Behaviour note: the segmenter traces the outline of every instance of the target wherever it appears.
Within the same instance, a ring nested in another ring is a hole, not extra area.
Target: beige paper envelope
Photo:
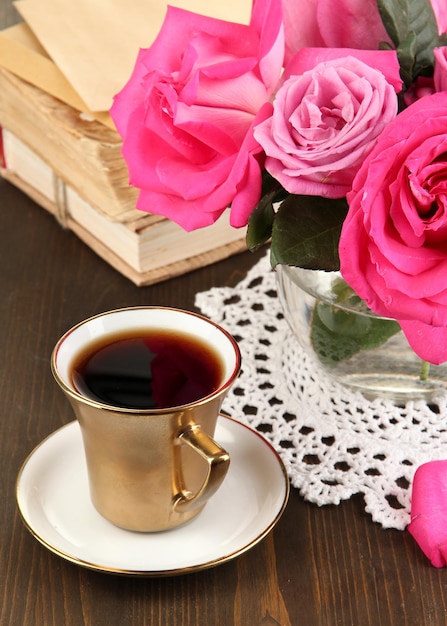
[[[0,31],[2,36],[19,44],[24,47],[32,49],[35,52],[44,57],[49,58],[45,50],[41,45],[29,27],[23,22],[22,22]]]
[[[98,121],[114,129],[115,127],[108,112],[99,112],[91,113],[88,108],[60,70],[48,56],[25,22],[0,31],[0,66],[45,92],[55,97],[79,111],[91,116]]]
[[[113,97],[124,85],[130,76],[139,48],[148,48],[159,31],[166,13],[167,0],[75,0],[18,0],[14,5],[52,59],[91,111],[109,111]],[[242,23],[249,23],[251,8],[251,0],[174,0],[169,3],[207,15]]]

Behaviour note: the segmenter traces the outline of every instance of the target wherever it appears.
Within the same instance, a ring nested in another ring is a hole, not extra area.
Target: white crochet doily
[[[351,392],[321,374],[316,363],[303,352],[283,316],[276,290],[276,280],[266,255],[254,266],[245,279],[235,287],[214,288],[196,295],[196,305],[204,314],[229,330],[238,341],[243,359],[241,375],[224,401],[223,410],[260,432],[279,453],[286,467],[292,485],[298,489],[305,499],[318,505],[337,504],[357,493],[364,494],[365,508],[374,521],[386,528],[404,529],[410,521],[411,484],[415,470],[423,463],[435,459],[447,458],[447,398],[443,397],[429,407],[424,401],[410,402],[403,409],[386,400],[367,401],[360,393]]]

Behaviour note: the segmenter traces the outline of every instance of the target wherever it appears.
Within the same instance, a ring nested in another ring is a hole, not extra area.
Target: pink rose
[[[256,120],[263,119],[270,109],[262,107],[270,98],[279,78],[283,60],[283,37],[281,0],[254,0],[250,26],[213,19],[170,6],[158,37],[150,48],[140,50],[132,76],[121,92],[115,97],[111,113],[117,128],[123,139],[123,154],[129,169],[130,183],[140,190],[137,207],[148,212],[164,215],[189,230],[212,224],[232,202],[230,219],[233,226],[245,225],[261,194],[262,151],[253,138],[251,129]]]
[[[439,35],[444,34],[442,33],[447,33],[447,12],[445,0],[431,0],[432,7],[438,26],[438,31]]]
[[[436,91],[447,91],[447,46],[443,46],[445,47],[435,48],[434,51],[435,60],[434,75],[434,83]]]
[[[380,16],[376,0],[337,0],[336,7],[337,15],[342,16],[338,20],[334,15],[334,0],[308,0],[301,2],[294,0],[283,0],[283,7],[286,44],[286,52],[285,59],[287,63],[301,47],[355,48],[377,50],[382,42],[393,45],[387,33]],[[431,0],[432,7],[438,26],[439,34],[447,32],[447,13],[445,0]]]
[[[447,361],[447,92],[441,92],[420,99],[399,114],[383,133],[354,180],[352,190],[348,195],[349,211],[342,230],[339,248],[342,275],[371,309],[380,315],[397,319],[414,351],[424,360],[437,364]]]
[[[384,27],[378,11],[377,0],[337,0],[336,7],[333,0],[308,0],[302,3],[295,0],[283,0],[283,8],[286,43],[286,63],[292,58],[297,51],[304,47],[352,48],[376,50],[381,42],[386,42],[391,45],[391,41]],[[443,2],[446,0],[433,0],[433,2]]]
[[[330,198],[344,197],[350,188],[353,179],[365,157],[372,148],[383,129],[397,115],[397,100],[396,93],[400,88],[399,68],[395,51],[371,51],[315,49],[304,49],[297,54],[286,69],[285,82],[278,91],[274,102],[272,115],[256,126],[254,133],[256,139],[264,149],[267,156],[265,166],[272,176],[278,180],[287,191],[294,194],[320,195]]]

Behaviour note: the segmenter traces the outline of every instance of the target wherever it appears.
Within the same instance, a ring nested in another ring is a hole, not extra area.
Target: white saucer
[[[289,494],[289,482],[282,461],[267,441],[250,428],[230,418],[220,416],[214,437],[231,454],[230,468],[222,486],[197,517],[185,525],[173,530],[157,533],[134,533],[117,528],[101,517],[90,502],[82,439],[78,423],[74,421],[56,431],[35,448],[22,467],[17,480],[17,500],[20,513],[30,532],[47,548],[58,555],[81,566],[106,572],[132,575],[155,576],[185,573],[211,567],[232,559],[252,547],[268,534],[283,513]]]

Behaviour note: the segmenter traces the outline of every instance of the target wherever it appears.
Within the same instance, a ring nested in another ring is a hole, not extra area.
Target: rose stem
[[[430,363],[426,361],[422,360],[421,363],[420,375],[419,377],[421,381],[425,381],[428,379],[430,368]]]

